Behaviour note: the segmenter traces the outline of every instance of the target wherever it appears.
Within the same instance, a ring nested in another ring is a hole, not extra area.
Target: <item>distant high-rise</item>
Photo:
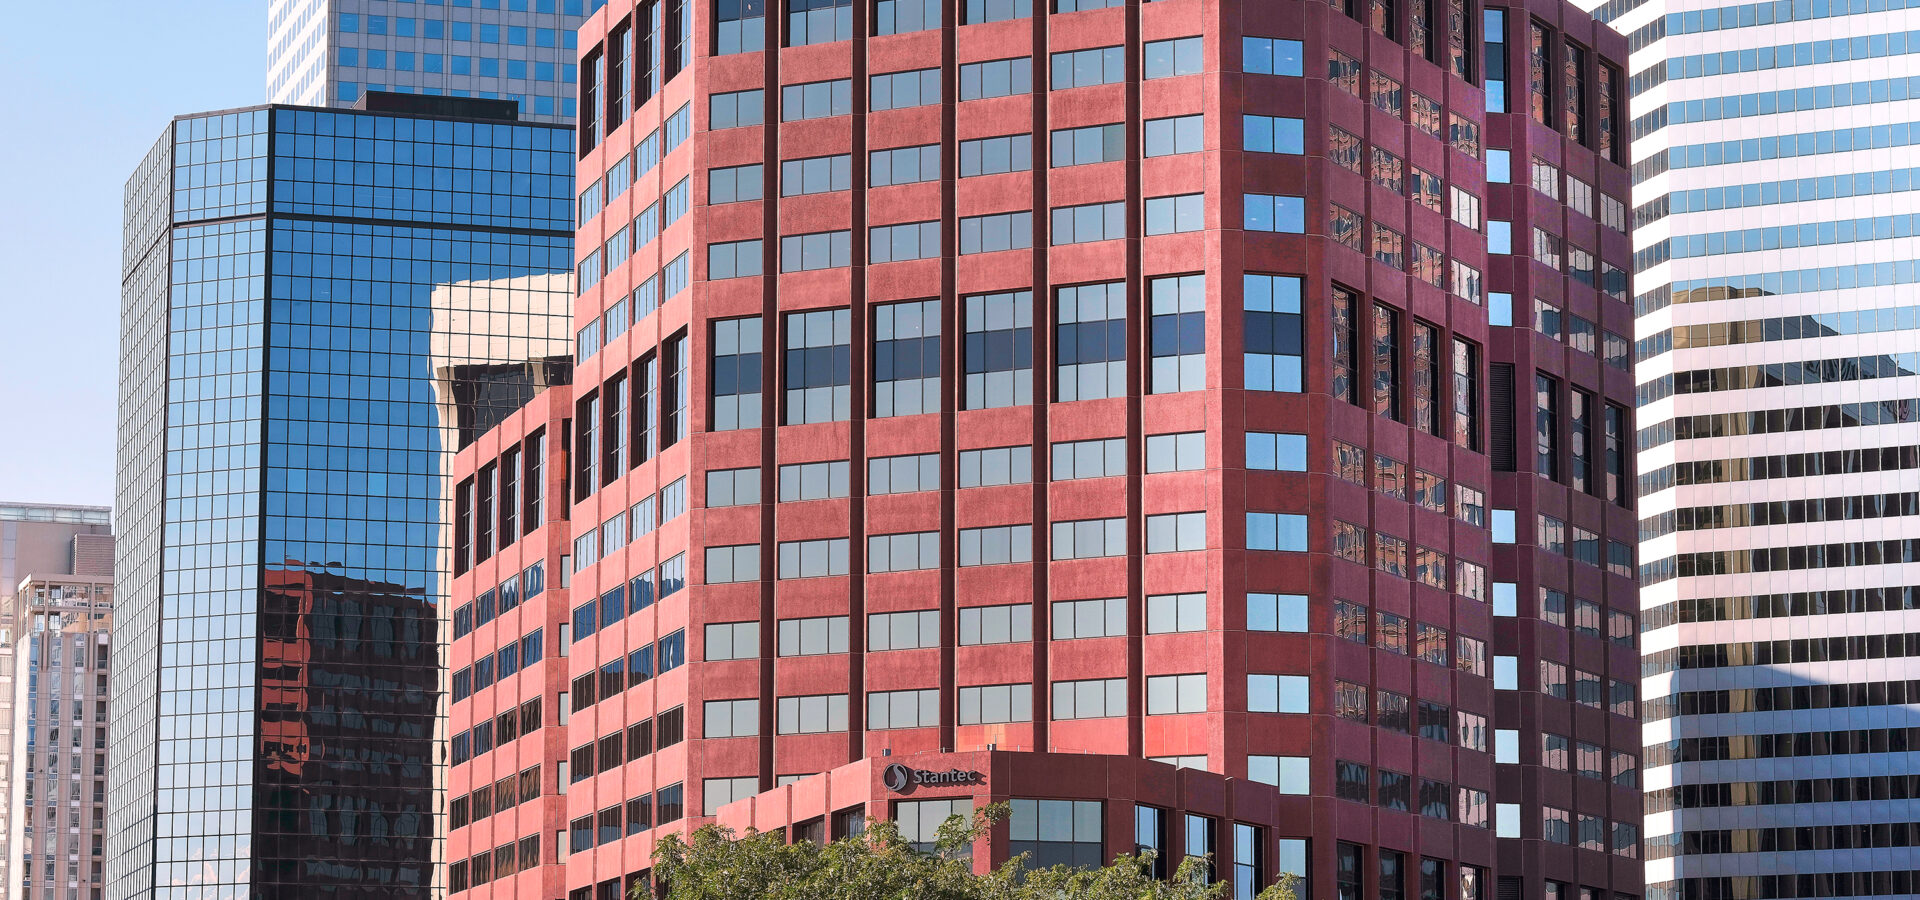
[[[1909,148],[1920,141],[1913,102],[1920,66],[1920,14],[1908,0],[1756,2],[1611,0],[1596,11],[1631,36],[1639,483],[1645,689],[1647,898],[1652,900],[1920,895],[1920,683],[1920,336],[1920,251],[1914,240],[1920,175]]]
[[[90,544],[102,550],[93,571],[85,574],[31,573],[19,586],[6,628],[18,638],[10,740],[8,852],[22,862],[17,878],[8,881],[4,894],[13,900],[56,900],[99,896],[104,887],[103,858],[112,596],[112,538],[104,534],[74,537],[75,546]]]
[[[575,30],[604,0],[404,0],[272,0],[269,6],[267,94],[268,102],[341,107],[351,106],[366,90],[511,100],[519,103],[521,120],[567,124],[574,118]]]
[[[106,898],[427,897],[438,871],[444,726],[441,610],[447,586],[444,470],[467,429],[500,420],[537,387],[566,375],[570,341],[573,134],[565,127],[517,122],[504,101],[377,95],[378,106],[431,108],[438,115],[271,106],[176,119],[127,186],[119,470],[122,533],[114,635],[117,648]]]
[[[44,600],[49,578],[60,579],[78,573],[82,582],[89,577],[111,581],[113,548],[110,511],[107,507],[0,503],[0,895],[24,897],[23,882],[46,885],[53,877],[41,871],[16,872],[11,863],[22,856],[22,826],[36,824],[25,820],[25,806],[16,786],[25,783],[15,766],[25,752],[15,753],[16,651],[34,620],[29,618],[27,599],[39,593]],[[53,778],[65,768],[54,765],[56,757],[49,747],[47,755],[25,765],[24,772],[36,773],[42,781],[37,797],[48,798]],[[22,579],[34,578],[36,583],[23,586]],[[75,885],[88,883],[82,876]]]

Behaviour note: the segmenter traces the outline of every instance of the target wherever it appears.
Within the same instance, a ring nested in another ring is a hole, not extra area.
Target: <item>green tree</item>
[[[1226,900],[1231,886],[1223,882],[1206,883],[1207,860],[1186,858],[1170,880],[1150,876],[1151,854],[1121,856],[1102,869],[1029,868],[1023,854],[982,875],[976,874],[969,854],[973,842],[1007,814],[1004,803],[977,810],[973,822],[954,815],[940,829],[933,853],[915,849],[889,820],[870,820],[866,832],[821,845],[810,842],[787,843],[779,832],[738,834],[710,823],[686,837],[668,835],[656,846],[653,871],[669,900],[1076,900]],[[1297,900],[1292,875],[1261,892],[1257,900]],[[636,885],[631,900],[650,900],[644,887]]]

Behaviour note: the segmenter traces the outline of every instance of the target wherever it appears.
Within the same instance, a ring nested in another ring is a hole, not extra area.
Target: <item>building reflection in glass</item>
[[[128,684],[116,696],[107,896],[226,900],[252,896],[429,897],[444,835],[438,767],[443,761],[442,610],[448,504],[443,472],[466,429],[481,429],[509,413],[567,352],[572,154],[566,129],[512,122],[280,107],[180,118],[128,187],[126,332],[165,335],[165,353],[124,348],[120,491],[130,548],[116,635]],[[164,450],[145,403],[128,400],[164,378]],[[171,205],[171,227],[134,227],[140,210]],[[465,371],[494,374],[485,389],[442,389],[482,379],[455,377]],[[154,252],[168,262],[165,278],[152,276]],[[475,296],[487,298],[488,315],[470,315]]]

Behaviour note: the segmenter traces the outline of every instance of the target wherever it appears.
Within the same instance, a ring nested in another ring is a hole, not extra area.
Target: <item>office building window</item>
[[[1029,56],[960,65],[960,100],[965,101],[1030,93],[1032,88],[1031,68],[1033,63]]]
[[[780,165],[781,179],[781,196],[797,196],[847,190],[851,187],[850,165],[852,156],[846,154],[783,160]]]
[[[1485,85],[1487,112],[1509,112],[1508,94],[1509,90],[1507,35],[1507,10],[1487,7],[1483,12],[1483,28],[1485,43]],[[1464,46],[1467,3],[1463,0],[1452,0],[1459,19],[1456,31]]]
[[[787,318],[784,360],[785,402],[784,423],[789,425],[848,420],[851,413],[850,310],[843,308],[789,314]]]
[[[1397,420],[1402,418],[1402,370],[1401,346],[1399,337],[1401,312],[1384,304],[1375,303],[1374,307],[1372,340],[1373,358],[1373,413]]]
[[[715,7],[715,16],[717,23],[716,56],[760,50],[765,48],[764,26],[765,0],[717,0]]]
[[[1529,112],[1534,121],[1550,126],[1554,124],[1553,118],[1554,106],[1550,83],[1551,73],[1552,37],[1547,27],[1537,22],[1529,21],[1528,72]]]
[[[880,35],[893,35],[940,28],[941,23],[941,3],[936,0],[878,0],[875,7],[875,34]]]
[[[1126,298],[1124,281],[1059,288],[1056,293],[1056,400],[1063,401],[1098,399],[1123,396],[1126,391]]]
[[[1205,275],[1194,274],[1151,278],[1148,285],[1151,305],[1150,344],[1151,365],[1148,392],[1158,394],[1204,389],[1206,381],[1205,360],[1206,343],[1205,324]]]
[[[1358,392],[1358,328],[1359,296],[1352,290],[1335,283],[1333,287],[1332,308],[1330,318],[1332,324],[1331,351],[1333,362],[1331,377],[1331,393],[1336,398],[1356,405],[1360,404]]]
[[[936,412],[940,406],[940,355],[941,305],[939,300],[921,300],[878,305],[874,309],[874,416],[885,417]]]
[[[1536,448],[1535,470],[1538,475],[1558,482],[1562,477],[1559,436],[1561,411],[1559,380],[1537,372],[1535,382],[1536,403],[1535,416]]]
[[[759,427],[761,423],[762,348],[761,317],[756,316],[714,322],[713,355],[710,372],[712,382],[713,430],[720,431]]]
[[[1477,452],[1481,450],[1480,426],[1480,396],[1478,374],[1478,346],[1457,337],[1453,341],[1452,368],[1452,398],[1453,440],[1458,446]]]
[[[1296,276],[1248,274],[1243,276],[1244,387],[1249,390],[1296,392],[1303,390],[1302,280]]]
[[[1024,405],[1032,403],[1032,291],[1021,291],[965,297],[964,402],[966,410]]]
[[[787,46],[799,46],[847,40],[851,39],[851,0],[787,0]]]
[[[1600,62],[1595,69],[1596,84],[1594,117],[1595,121],[1595,147],[1601,157],[1611,161],[1618,161],[1616,145],[1619,141],[1616,119],[1620,111],[1616,106],[1616,97],[1619,75],[1615,67]]]
[[[923,259],[937,257],[940,252],[940,231],[938,222],[921,222],[872,227],[869,231],[870,236],[868,262],[873,264]]]
[[[1631,489],[1632,485],[1628,477],[1628,449],[1626,445],[1629,425],[1628,411],[1623,407],[1609,403],[1605,408],[1604,432],[1605,498],[1622,507],[1631,508],[1632,504]]]

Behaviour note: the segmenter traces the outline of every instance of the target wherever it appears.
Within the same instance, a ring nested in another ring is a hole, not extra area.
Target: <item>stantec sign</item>
[[[912,768],[898,763],[887,766],[883,774],[883,784],[890,791],[896,793],[909,793],[917,786],[949,786],[980,783],[985,779],[981,772],[956,769],[940,771]]]

